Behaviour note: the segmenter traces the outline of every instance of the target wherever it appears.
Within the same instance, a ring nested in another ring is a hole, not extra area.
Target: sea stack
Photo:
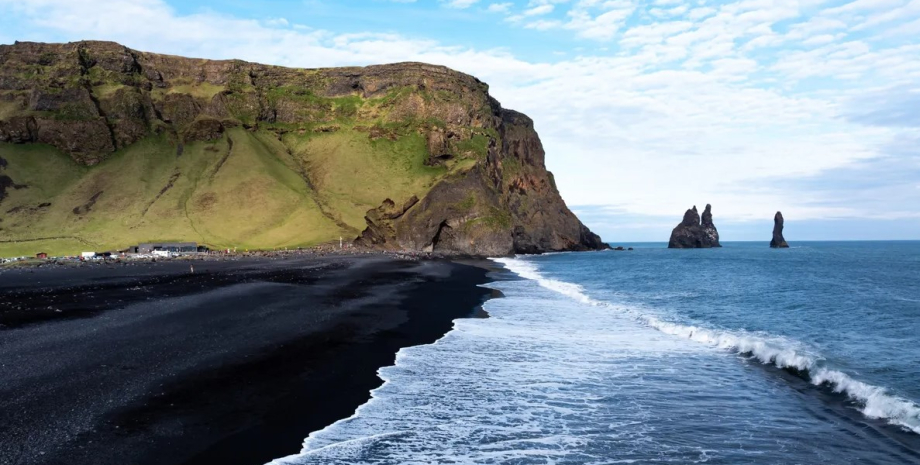
[[[770,248],[788,248],[789,246],[783,236],[784,220],[781,212],[778,211],[774,218],[774,226],[772,239],[770,243]]]
[[[719,240],[719,235],[717,230],[712,221],[711,205],[707,203],[701,218],[701,227],[704,238],[704,243],[708,242],[711,247],[721,247]]]
[[[701,218],[695,206],[685,212],[682,222],[673,229],[668,246],[670,248],[704,248],[721,247],[718,232],[712,221],[711,205],[707,204]]]

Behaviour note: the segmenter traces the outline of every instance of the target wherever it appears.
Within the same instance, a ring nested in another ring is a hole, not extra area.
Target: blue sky
[[[481,77],[501,104],[533,116],[563,197],[585,222],[609,241],[665,240],[687,207],[712,203],[716,224],[725,240],[769,240],[774,211],[782,210],[787,221],[787,239],[920,239],[920,0],[747,0],[720,2],[704,0],[367,0],[177,1],[171,0],[0,0],[0,44],[16,40],[65,41],[88,39],[113,40],[140,50],[209,58],[233,58],[296,67],[359,65],[410,60],[442,64]]]

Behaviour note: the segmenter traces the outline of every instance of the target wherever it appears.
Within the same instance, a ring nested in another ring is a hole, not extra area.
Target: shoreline
[[[0,295],[21,307],[38,308],[37,301],[58,300],[60,312],[41,307],[38,318],[23,318],[23,310],[0,309],[0,332],[7,341],[0,353],[6,359],[0,385],[0,451],[0,464],[64,463],[73,464],[260,464],[299,452],[306,436],[350,415],[370,398],[370,391],[382,384],[376,369],[394,364],[396,352],[403,347],[434,342],[449,332],[456,318],[473,317],[493,292],[479,285],[488,283],[491,264],[482,261],[411,260],[371,255],[355,257],[315,257],[280,260],[251,259],[207,262],[190,275],[184,262],[139,265],[125,268],[43,269],[7,271],[0,286]],[[78,305],[93,300],[99,309]],[[14,415],[16,411],[30,411],[29,417]]]

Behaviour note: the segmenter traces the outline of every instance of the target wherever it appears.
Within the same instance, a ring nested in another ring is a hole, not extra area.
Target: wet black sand
[[[297,452],[308,433],[350,415],[380,383],[376,368],[392,364],[399,347],[433,342],[450,329],[452,319],[470,316],[490,291],[475,285],[487,282],[486,269],[444,261],[410,261],[379,256],[197,262],[192,275],[186,261],[114,267],[28,269],[0,272],[0,397],[0,464],[258,464]]]

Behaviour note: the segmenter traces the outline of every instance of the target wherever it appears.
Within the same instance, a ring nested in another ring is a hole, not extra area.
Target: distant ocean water
[[[454,330],[434,344],[400,350],[395,366],[379,370],[385,384],[353,415],[309,436],[302,453],[272,462],[290,464],[418,464],[441,463],[575,464],[649,463],[830,463],[920,464],[920,242],[806,243],[775,251],[760,243],[728,243],[720,250],[667,250],[664,244],[634,244],[630,252],[570,253],[496,260],[508,270],[493,286],[507,297],[486,302],[490,318],[457,320]]]

